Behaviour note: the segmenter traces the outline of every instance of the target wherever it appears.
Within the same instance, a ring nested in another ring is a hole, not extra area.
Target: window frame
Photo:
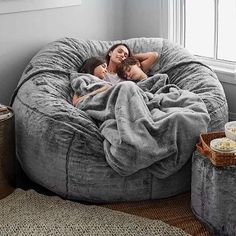
[[[175,43],[177,43],[184,47],[185,45],[185,10],[186,12],[185,3],[186,0],[168,0],[168,39]],[[236,84],[236,62],[226,61],[227,60],[213,59],[218,57],[217,56],[218,38],[217,34],[218,32],[217,23],[215,27],[214,40],[214,48],[215,46],[214,54],[214,58],[210,58],[202,56],[196,55],[198,59],[208,65],[218,74],[221,81],[227,83]],[[218,11],[219,0],[213,0],[216,2],[215,7],[215,14]],[[218,22],[218,14],[215,15],[215,22]]]
[[[179,44],[183,46],[184,46],[185,30],[184,32],[185,26],[184,16],[185,8],[185,1],[183,0],[168,0],[168,39],[175,43]]]

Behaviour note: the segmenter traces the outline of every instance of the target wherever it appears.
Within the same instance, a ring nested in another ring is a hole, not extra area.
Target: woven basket
[[[222,138],[225,137],[225,132],[212,132],[210,133],[204,133],[200,135],[199,143],[196,144],[197,149],[202,155],[207,157],[211,162],[214,166],[219,166],[217,167],[224,166],[236,165],[236,153],[224,153],[215,151],[210,148],[210,144],[211,140],[218,138]]]

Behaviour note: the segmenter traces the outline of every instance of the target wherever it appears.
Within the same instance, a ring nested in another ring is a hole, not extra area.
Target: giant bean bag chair
[[[228,112],[226,98],[222,87],[214,72],[183,48],[165,39],[157,38],[139,38],[124,40],[122,42],[127,44],[134,53],[150,51],[155,51],[159,53],[159,58],[149,72],[150,77],[157,75],[156,85],[150,89],[150,84],[140,84],[147,90],[143,92],[130,81],[118,84],[112,88],[112,97],[116,100],[116,91],[122,99],[124,93],[133,95],[145,100],[144,109],[149,118],[142,123],[142,127],[148,123],[150,117],[154,114],[155,118],[149,126],[153,129],[150,142],[145,138],[149,128],[139,132],[136,120],[131,119],[128,125],[121,119],[128,128],[123,131],[131,130],[131,134],[125,140],[134,138],[138,135],[144,135],[144,139],[136,138],[141,144],[135,150],[120,137],[120,131],[114,114],[109,119],[102,123],[94,118],[90,108],[84,109],[72,106],[71,101],[74,90],[73,86],[81,80],[76,80],[78,72],[84,60],[92,56],[104,56],[110,46],[121,41],[109,41],[81,40],[70,38],[63,38],[47,45],[34,56],[25,69],[12,97],[12,105],[15,115],[17,158],[24,171],[30,179],[57,194],[68,199],[95,202],[132,201],[163,198],[181,193],[190,189],[191,175],[191,157],[200,132],[222,130],[228,118]],[[143,112],[136,99],[131,96],[127,101],[127,106],[132,108],[132,112]],[[113,141],[108,141],[111,134],[115,144],[121,145],[116,150],[112,147]],[[155,101],[151,103],[145,95],[150,93]],[[120,111],[120,107],[114,106],[113,110]],[[152,111],[147,111],[146,104],[148,108],[154,107]],[[122,110],[127,108],[121,103]],[[137,105],[128,106],[133,102]],[[100,112],[99,117],[104,113]],[[137,132],[132,136],[133,131]]]

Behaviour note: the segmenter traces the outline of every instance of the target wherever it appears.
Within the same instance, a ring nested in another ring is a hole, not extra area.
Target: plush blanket
[[[103,143],[106,160],[113,169],[121,175],[127,176],[147,167],[157,178],[165,178],[171,175],[177,171],[188,161],[191,156],[200,133],[207,131],[207,127],[210,119],[205,104],[198,95],[186,90],[182,90],[173,84],[168,84],[168,76],[165,74],[157,74],[149,78],[136,84],[131,81],[125,81],[113,86],[109,87],[106,91],[93,95],[86,96],[82,101],[77,104],[77,108],[86,112],[98,125],[104,139]],[[73,73],[71,76],[71,85],[74,91],[80,95],[84,95],[97,89],[104,86],[105,82],[90,75]]]

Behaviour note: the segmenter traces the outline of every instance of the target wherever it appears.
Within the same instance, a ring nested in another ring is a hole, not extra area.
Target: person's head
[[[79,72],[82,73],[88,73],[98,77],[98,78],[103,79],[105,74],[106,72],[107,74],[107,65],[104,59],[100,57],[91,57],[84,61],[81,68]]]
[[[147,76],[143,71],[140,63],[136,58],[132,57],[129,57],[124,60],[118,65],[117,66],[117,74],[120,78],[128,80],[137,81],[139,81],[148,77]]]
[[[109,48],[105,57],[107,65],[109,66],[110,62],[111,62],[116,65],[120,64],[120,62],[124,60],[126,58],[130,56],[131,56],[131,51],[127,45],[123,43],[117,43],[119,44],[114,44],[113,46]]]

